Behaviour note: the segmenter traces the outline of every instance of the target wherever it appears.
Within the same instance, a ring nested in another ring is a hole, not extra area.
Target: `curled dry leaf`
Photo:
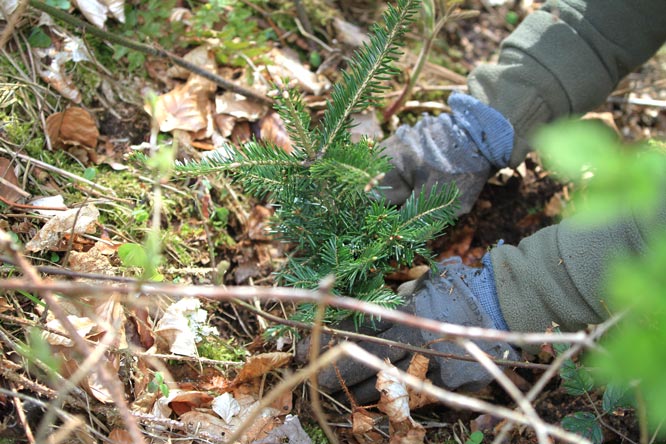
[[[417,353],[413,357],[407,370],[407,373],[420,379],[426,381],[426,376],[428,369],[430,360],[423,355]],[[438,402],[437,398],[425,392],[420,392],[410,387],[406,387],[409,395],[409,408],[412,410],[431,404]]]
[[[390,369],[378,372],[376,387],[381,396],[377,406],[379,410],[386,414],[389,420],[391,438],[390,439],[390,444],[419,444],[423,443],[425,436],[425,429],[419,424],[414,421],[411,416],[409,404],[409,395],[406,387],[399,377],[399,370],[392,365]],[[420,371],[421,362],[415,366],[416,371]]]
[[[93,204],[89,204],[81,208],[76,208],[61,212],[50,219],[34,237],[26,244],[25,248],[27,251],[34,252],[42,250],[47,250],[57,245],[63,235],[70,234],[80,235],[89,232],[99,217],[99,212]]]
[[[292,358],[291,353],[279,352],[274,352],[270,353],[266,353],[253,356],[248,359],[235,379],[233,384],[240,384],[262,376],[275,369],[282,367],[290,362]]]
[[[10,202],[18,202],[29,195],[19,186],[19,182],[12,166],[12,162],[8,159],[0,156],[0,178],[4,179],[0,183],[0,195]]]
[[[399,379],[397,369],[392,366],[390,370],[383,370],[378,373],[377,378],[376,387],[380,394],[380,400],[378,404],[378,409],[387,415],[392,422],[402,422],[410,418],[409,397],[406,387]]]
[[[47,68],[39,70],[39,74],[43,81],[50,85],[64,97],[77,105],[82,102],[82,95],[70,77],[65,74],[64,61],[61,61],[62,58],[52,58],[50,64]]]
[[[371,412],[362,408],[357,408],[352,414],[352,434],[357,441],[362,444],[371,444],[383,442],[383,436],[372,429],[380,422],[384,415],[375,412]]]
[[[69,107],[65,111],[53,114],[47,118],[46,123],[47,133],[54,147],[61,148],[68,146],[81,146],[89,148],[96,148],[99,135],[96,123],[90,113],[84,109],[79,107]]]

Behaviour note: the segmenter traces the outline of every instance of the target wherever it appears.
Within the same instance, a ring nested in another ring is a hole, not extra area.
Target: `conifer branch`
[[[314,159],[315,153],[314,142],[311,136],[311,118],[297,90],[292,89],[281,91],[276,100],[276,109],[284,121],[288,134],[295,146],[305,152],[310,160]]]
[[[372,95],[384,89],[379,82],[386,79],[388,75],[394,72],[391,65],[399,55],[397,48],[400,40],[407,28],[408,24],[412,22],[420,4],[419,0],[397,0],[397,8],[389,4],[384,17],[385,25],[381,27],[377,25],[373,26],[370,42],[365,44],[355,55],[350,63],[350,71],[343,74],[343,83],[335,85],[323,119],[323,125],[319,140],[317,157],[322,158],[331,146],[343,136],[349,128],[351,115],[366,107],[373,102]]]

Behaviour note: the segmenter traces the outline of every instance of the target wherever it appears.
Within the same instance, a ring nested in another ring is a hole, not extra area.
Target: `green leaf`
[[[34,27],[28,39],[30,46],[37,48],[47,48],[52,45],[52,41],[50,37],[39,27]]]
[[[560,375],[563,380],[563,386],[569,395],[579,396],[589,392],[593,389],[594,385],[593,379],[589,372],[584,367],[577,367],[571,360],[567,360],[560,370]]]
[[[469,435],[468,439],[466,440],[465,444],[480,444],[483,442],[483,438],[484,438],[483,432],[477,430]]]
[[[97,174],[97,168],[93,167],[89,167],[84,170],[83,177],[88,180],[93,181]]]
[[[510,25],[514,26],[518,24],[519,20],[520,19],[518,14],[514,11],[510,11],[506,13],[505,17],[505,21]]]
[[[624,384],[608,384],[604,392],[602,400],[602,407],[605,412],[612,414],[618,409],[630,407],[633,403],[633,393],[630,391],[628,386]]]
[[[136,267],[145,268],[148,263],[148,257],[145,249],[142,245],[134,243],[128,243],[121,245],[118,249],[118,255],[123,265],[127,267]]]
[[[579,435],[590,440],[595,444],[601,444],[603,440],[603,432],[594,414],[587,412],[578,412],[566,416],[561,422],[562,427],[566,430]]]
[[[69,0],[45,0],[45,3],[49,5],[50,6],[64,10],[66,10],[70,9],[71,5],[71,4]]]

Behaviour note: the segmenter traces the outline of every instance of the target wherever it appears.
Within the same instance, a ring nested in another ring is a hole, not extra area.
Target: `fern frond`
[[[399,47],[400,41],[419,9],[420,0],[397,0],[397,7],[389,4],[384,16],[384,26],[373,25],[369,43],[364,44],[362,48],[355,53],[350,63],[350,71],[343,73],[343,81],[334,87],[323,118],[323,124],[317,140],[317,157],[322,158],[331,146],[339,142],[346,142],[348,137],[348,131],[351,125],[350,116],[376,102],[376,95],[385,89],[381,82],[386,80],[397,71],[391,65],[400,55]]]

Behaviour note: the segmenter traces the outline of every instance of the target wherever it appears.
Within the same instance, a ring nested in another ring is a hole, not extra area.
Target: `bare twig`
[[[74,180],[85,184],[93,188],[97,189],[113,196],[116,193],[110,188],[99,185],[87,179],[62,169],[53,166],[24,154],[14,152],[0,147],[0,152],[11,155],[30,162],[48,171],[51,171]]]
[[[187,286],[165,283],[139,282],[133,285],[90,284],[81,282],[45,281],[30,281],[15,278],[0,280],[0,288],[7,290],[21,290],[41,292],[57,292],[72,296],[83,295],[90,297],[105,297],[111,292],[126,294],[162,295],[178,299],[187,297],[229,301],[235,298],[249,300],[255,298],[299,302],[317,302],[316,292],[302,289],[278,287],[220,287],[196,285]],[[573,333],[530,333],[512,332],[442,323],[434,320],[415,316],[396,310],[387,309],[375,304],[344,296],[323,295],[322,302],[330,306],[365,313],[372,316],[416,328],[433,332],[451,338],[462,337],[493,341],[502,341],[520,345],[550,343],[562,343],[581,344],[588,347],[593,347],[594,343],[584,331]]]
[[[457,341],[484,367],[515,401],[529,420],[536,433],[539,444],[549,444],[548,437],[543,422],[538,415],[531,404],[515,385],[488,357],[476,344],[471,341],[462,339]]]

